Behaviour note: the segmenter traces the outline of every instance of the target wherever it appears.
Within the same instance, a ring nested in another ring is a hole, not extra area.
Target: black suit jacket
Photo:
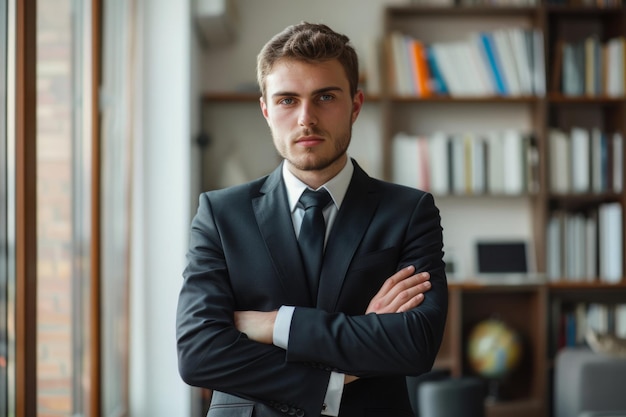
[[[187,384],[213,389],[214,395],[209,416],[277,416],[286,415],[319,416],[331,371],[362,377],[344,388],[340,416],[411,416],[404,376],[421,374],[431,369],[442,339],[447,309],[447,287],[444,269],[440,217],[431,195],[425,192],[372,179],[353,161],[355,169],[350,185],[327,241],[317,300],[309,293],[288,206],[281,166],[268,176],[246,184],[202,194],[191,228],[190,247],[177,311],[177,343],[180,375]],[[409,312],[398,314],[364,314],[370,301],[386,279],[401,268],[413,264],[417,271],[430,271],[432,287],[422,304]],[[233,312],[239,310],[274,311],[283,305],[297,306],[291,324],[288,350],[251,341],[234,327]]]

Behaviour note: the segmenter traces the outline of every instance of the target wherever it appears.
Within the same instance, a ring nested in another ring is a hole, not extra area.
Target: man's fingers
[[[374,313],[378,314],[399,312],[401,308],[405,311],[418,305],[423,301],[423,297],[420,299],[415,297],[429,290],[431,285],[429,281],[430,277],[429,273],[425,272],[414,274],[415,269],[412,265],[399,271],[387,279],[379,291],[371,300],[367,310],[365,314]]]
[[[431,288],[430,282],[419,279],[417,283],[399,292],[394,298],[389,301],[388,305],[387,312],[397,312],[406,311],[419,305],[424,300],[424,293]]]
[[[416,296],[412,298],[406,303],[399,308],[397,310],[398,313],[408,311],[418,306],[424,301],[425,297],[423,293],[421,293],[416,295]]]
[[[401,280],[397,282],[388,290],[386,294],[382,294],[383,297],[386,297],[390,300],[396,297],[404,291],[412,289],[422,290],[424,289],[428,289],[430,284],[429,282],[430,276],[428,272],[423,272],[418,274],[412,275]],[[424,288],[424,284],[428,281],[426,288]]]

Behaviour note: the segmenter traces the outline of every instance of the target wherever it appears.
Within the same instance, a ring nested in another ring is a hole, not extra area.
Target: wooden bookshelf
[[[611,38],[626,35],[626,13],[623,7],[603,7],[539,4],[535,6],[513,7],[460,6],[443,7],[409,6],[386,7],[383,32],[388,35],[396,31],[420,40],[425,44],[461,39],[471,31],[490,30],[501,25],[514,26],[539,30],[543,33],[545,94],[457,96],[448,94],[435,94],[428,97],[397,95],[388,54],[381,69],[385,86],[381,95],[383,118],[383,149],[384,175],[391,180],[393,163],[393,140],[396,133],[412,128],[415,134],[429,134],[428,116],[419,117],[424,111],[443,112],[452,120],[467,109],[472,109],[477,123],[487,126],[497,123],[498,113],[513,107],[527,112],[531,122],[524,127],[533,131],[539,156],[538,174],[539,190],[519,197],[530,199],[532,219],[532,235],[538,272],[545,273],[547,265],[546,229],[551,215],[557,210],[573,212],[596,209],[605,203],[620,203],[623,209],[626,205],[625,192],[612,190],[558,193],[551,190],[548,133],[552,128],[567,129],[578,126],[588,129],[596,127],[608,132],[626,133],[626,99],[623,93],[618,96],[609,96],[603,93],[574,95],[564,94],[560,84],[554,86],[552,74],[557,63],[555,50],[558,40],[573,41],[596,35],[602,43]],[[494,315],[509,323],[523,335],[526,351],[523,365],[503,385],[503,401],[488,404],[488,416],[551,416],[552,364],[558,345],[559,322],[575,305],[595,303],[613,306],[626,301],[626,279],[622,278],[618,284],[607,284],[596,276],[584,278],[586,282],[572,282],[569,276],[564,275],[552,282],[517,285],[491,285],[472,280],[450,283],[450,306],[445,336],[435,367],[447,370],[455,376],[472,374],[466,355],[468,331],[479,321]],[[460,205],[465,204],[466,199],[446,194],[445,199],[458,199]],[[622,248],[626,224],[622,210]],[[471,198],[490,198],[487,194]],[[406,118],[419,120],[408,124]],[[484,107],[484,115],[475,109]],[[626,268],[622,258],[622,272]]]

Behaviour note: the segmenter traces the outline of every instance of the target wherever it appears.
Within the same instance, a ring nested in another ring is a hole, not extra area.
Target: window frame
[[[7,158],[14,158],[13,169],[7,172],[8,180],[9,195],[13,191],[15,201],[8,201],[8,230],[13,246],[8,255],[10,265],[9,283],[14,289],[11,293],[13,306],[8,319],[14,327],[14,334],[8,334],[12,342],[9,347],[10,361],[12,371],[9,375],[9,412],[18,417],[36,417],[37,413],[37,249],[37,211],[36,174],[37,163],[36,70],[37,0],[10,0],[8,4],[7,27],[14,27],[14,38],[9,32],[7,47],[8,54],[14,54],[14,70],[8,68],[9,77],[14,77],[15,90],[8,95],[7,108],[15,101],[14,114],[7,113],[7,118],[14,118],[14,127],[7,132]],[[93,169],[90,191],[92,240],[90,252],[92,267],[90,272],[91,286],[89,297],[90,310],[89,315],[91,345],[89,369],[91,393],[87,407],[91,417],[101,416],[101,338],[100,293],[100,197],[101,193],[100,176],[100,134],[99,87],[101,79],[101,34],[102,0],[91,0],[91,98],[90,109],[92,121],[91,130],[91,160]],[[9,78],[6,84],[10,84],[13,79]]]

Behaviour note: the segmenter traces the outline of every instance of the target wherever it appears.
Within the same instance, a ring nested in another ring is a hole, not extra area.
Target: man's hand
[[[377,294],[373,297],[368,306],[366,314],[373,313],[379,314],[404,312],[416,307],[424,301],[424,293],[430,289],[431,285],[429,281],[430,277],[429,272],[424,272],[416,274],[414,266],[409,266],[399,271],[387,279]]]
[[[273,342],[273,332],[277,311],[266,312],[254,311],[236,311],[234,316],[236,328],[247,335],[250,339],[261,343],[272,344]]]

